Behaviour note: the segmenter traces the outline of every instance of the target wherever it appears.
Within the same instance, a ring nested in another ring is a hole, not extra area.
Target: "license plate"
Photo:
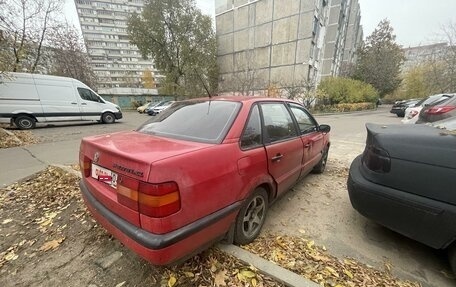
[[[91,172],[91,176],[94,178],[107,184],[114,188],[118,187],[117,186],[117,173],[113,172],[110,170],[99,166],[94,164],[92,164]]]

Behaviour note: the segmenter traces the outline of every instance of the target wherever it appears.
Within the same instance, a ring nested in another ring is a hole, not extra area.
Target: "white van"
[[[105,100],[97,94],[86,85],[75,79],[63,77],[23,73],[11,73],[0,74],[0,118],[3,122],[8,121],[12,124],[14,123],[19,129],[33,129],[37,122],[73,121],[92,120],[96,120],[106,123],[114,123],[116,119],[122,119],[122,113],[119,106]]]

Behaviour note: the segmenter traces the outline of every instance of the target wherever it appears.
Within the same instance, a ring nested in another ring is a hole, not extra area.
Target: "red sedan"
[[[324,171],[329,149],[329,125],[319,125],[308,111],[299,103],[284,99],[249,97],[215,97],[178,102],[134,131],[121,132],[84,138],[81,143],[79,157],[83,178],[80,184],[81,191],[86,204],[96,220],[125,245],[152,263],[158,265],[170,264],[187,258],[223,238],[238,244],[246,244],[254,240],[261,231],[269,205],[310,171],[320,173]]]

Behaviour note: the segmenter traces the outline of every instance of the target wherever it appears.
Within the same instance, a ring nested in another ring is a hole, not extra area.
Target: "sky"
[[[396,39],[397,43],[405,47],[422,45],[440,42],[443,38],[442,31],[442,27],[451,23],[456,23],[456,0],[359,0],[361,11],[361,23],[363,27],[365,37],[371,34],[381,20],[387,18],[390,22],[397,37]],[[78,23],[74,0],[65,0],[65,13],[70,22],[78,26]],[[196,0],[197,6],[206,14],[214,15],[214,4],[215,0]]]
[[[381,20],[387,18],[390,22],[396,36],[396,42],[405,47],[422,45],[440,42],[443,38],[442,27],[451,23],[456,23],[456,0],[359,0],[361,9],[361,20],[365,37],[371,34]]]

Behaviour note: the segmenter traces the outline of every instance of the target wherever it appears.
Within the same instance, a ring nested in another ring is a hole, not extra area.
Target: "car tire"
[[[313,169],[312,172],[318,174],[320,174],[324,172],[326,167],[329,150],[329,147],[326,147],[323,152],[322,157],[318,163]]]
[[[452,270],[455,275],[456,273],[456,242],[449,247],[447,252],[450,265]]]
[[[105,113],[103,113],[101,119],[104,124],[111,124],[115,122],[115,117],[113,113],[107,112]]]
[[[36,120],[33,117],[25,115],[20,115],[14,119],[14,122],[17,127],[22,130],[31,129],[35,128],[36,124]]]
[[[234,243],[241,245],[247,244],[252,242],[256,238],[260,232],[265,220],[268,208],[268,194],[264,188],[259,187],[255,190],[245,202],[240,210],[236,220],[235,226],[234,237]]]

